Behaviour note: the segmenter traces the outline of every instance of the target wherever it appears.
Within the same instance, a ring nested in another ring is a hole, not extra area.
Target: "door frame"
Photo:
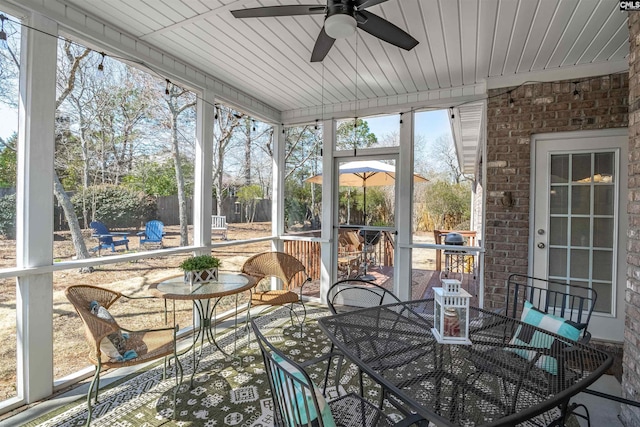
[[[536,246],[542,239],[544,244],[548,246],[546,235],[542,238],[536,234],[537,225],[536,220],[536,187],[541,179],[546,182],[546,177],[541,178],[537,177],[538,165],[537,150],[541,142],[573,140],[577,139],[590,140],[584,149],[597,149],[597,138],[620,138],[618,166],[618,191],[616,195],[616,200],[618,208],[618,221],[616,225],[616,267],[614,271],[613,284],[615,291],[612,307],[612,314],[594,312],[589,327],[593,337],[603,341],[624,342],[624,331],[626,276],[627,263],[626,262],[628,218],[626,207],[626,203],[628,191],[628,128],[621,128],[536,134],[531,136],[531,161],[529,223],[529,240],[528,269],[529,275],[534,275]],[[580,148],[571,147],[561,151],[574,151]],[[547,224],[544,230],[548,230]],[[545,172],[548,167],[544,166]]]
[[[397,236],[398,227],[397,223],[398,217],[399,185],[398,185],[400,169],[400,162],[398,153],[383,153],[375,154],[360,154],[357,156],[333,156],[333,170],[337,172],[332,175],[333,201],[333,211],[331,228],[332,232],[332,253],[334,254],[332,262],[334,274],[331,279],[333,284],[337,279],[338,251],[338,235],[340,227],[339,220],[339,167],[341,163],[357,161],[378,160],[393,160],[396,169],[394,187],[394,222],[393,226],[378,227],[363,225],[353,225],[353,228],[358,228],[364,230],[370,230],[391,231],[394,236]],[[391,279],[394,280],[397,274],[397,249],[394,253],[394,262]],[[341,227],[350,228],[348,224]]]

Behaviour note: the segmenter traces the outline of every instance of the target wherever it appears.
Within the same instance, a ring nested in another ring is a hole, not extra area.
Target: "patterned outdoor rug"
[[[149,427],[154,426],[273,426],[269,385],[259,348],[252,335],[248,341],[246,329],[237,334],[236,358],[226,357],[212,345],[205,345],[194,381],[194,388],[189,390],[189,379],[193,368],[191,351],[181,357],[184,373],[183,385],[178,393],[176,420],[172,420],[174,383],[173,368],[167,372],[169,378],[162,380],[163,367],[161,362],[156,366],[100,391],[100,402],[94,407],[91,426]],[[300,341],[300,328],[292,326],[288,309],[278,308],[255,319],[270,340],[295,360],[307,360],[317,357],[330,350],[330,343],[317,324],[316,319],[328,314],[327,309],[307,304],[307,318],[304,330],[304,342]],[[87,415],[86,398],[81,398],[26,425],[30,426],[81,426],[85,424]],[[356,366],[350,366],[342,378],[341,393],[348,391],[359,392]],[[227,331],[219,334],[217,341],[226,352],[233,354],[234,346],[234,331]],[[322,383],[327,364],[322,363],[308,369],[310,376],[316,383]],[[377,401],[379,389],[374,386],[367,389],[372,400]],[[337,392],[334,387],[328,390],[329,398]]]
[[[180,356],[184,371],[183,383],[178,393],[176,420],[173,419],[173,394],[175,383],[173,368],[169,370],[167,379],[163,380],[163,367],[161,362],[141,373],[135,374],[101,390],[100,401],[94,408],[91,426],[141,427],[162,426],[188,426],[223,427],[230,426],[253,427],[268,427],[274,425],[269,386],[262,359],[257,343],[252,335],[248,337],[245,329],[241,329],[234,341],[234,331],[226,331],[219,334],[217,342],[227,353],[233,353],[235,344],[236,358],[225,357],[214,345],[205,345],[194,381],[194,387],[189,391],[189,379],[193,369],[192,352]],[[258,317],[256,321],[269,340],[288,354],[292,359],[302,361],[315,358],[330,351],[330,343],[322,331],[317,327],[317,319],[328,314],[326,308],[307,304],[307,315],[302,342],[300,338],[300,328],[291,324],[288,310],[283,308],[273,310]],[[86,396],[26,424],[28,426],[59,427],[84,426],[87,417]],[[354,364],[344,368],[340,381],[340,394],[347,392],[359,393],[358,370]],[[318,385],[322,384],[327,364],[323,363],[307,368],[309,375]],[[378,403],[380,388],[365,376],[365,397]],[[536,426],[545,426],[559,415],[558,410],[552,410],[527,425]],[[400,420],[401,416],[396,409],[387,402],[384,410],[395,420]],[[337,395],[336,387],[326,390],[329,400]],[[572,419],[566,426],[577,426],[576,420]]]

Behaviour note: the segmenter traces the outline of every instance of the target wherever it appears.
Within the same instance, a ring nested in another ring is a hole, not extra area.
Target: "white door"
[[[563,281],[596,289],[597,301],[589,327],[593,337],[623,342],[624,324],[624,294],[626,286],[626,252],[628,221],[626,212],[627,190],[627,152],[628,136],[626,128],[608,130],[571,132],[537,135],[533,137],[532,165],[533,169],[531,240],[532,276]]]

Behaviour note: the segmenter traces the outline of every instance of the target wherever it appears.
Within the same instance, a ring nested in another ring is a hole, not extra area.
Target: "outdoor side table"
[[[512,426],[557,407],[561,408],[561,418],[570,412],[569,399],[589,386],[611,366],[613,360],[611,355],[586,345],[574,342],[510,318],[471,306],[470,340],[473,344],[439,344],[432,333],[434,303],[431,299],[391,304],[348,312],[319,319],[319,326],[344,355],[356,364],[388,392],[407,404],[409,408],[439,426]],[[510,342],[518,328],[528,332],[536,332],[553,341],[551,348],[516,345]],[[521,350],[532,351],[532,361],[516,353]],[[539,362],[544,357],[546,362],[554,361],[555,372]]]
[[[222,297],[235,295],[236,299],[235,303],[236,311],[234,325],[237,330],[237,319],[238,297],[241,293],[249,290],[257,284],[256,279],[245,274],[219,273],[217,280],[198,283],[191,285],[185,282],[183,276],[176,276],[153,285],[149,288],[155,295],[174,302],[174,317],[175,315],[175,300],[189,300],[193,302],[193,307],[197,315],[198,323],[197,332],[194,331],[192,345],[194,366],[191,378],[191,385],[201,357],[205,338],[226,356],[231,356],[222,349],[216,340],[216,308]],[[247,309],[250,310],[250,298],[248,298]],[[199,349],[195,348],[199,341]]]

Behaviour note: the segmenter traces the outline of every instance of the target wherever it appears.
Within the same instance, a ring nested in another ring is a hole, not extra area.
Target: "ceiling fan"
[[[327,5],[297,5],[271,6],[234,10],[230,12],[236,18],[266,17],[325,14],[325,21],[323,27],[315,43],[310,62],[322,62],[337,38],[344,38],[353,34],[357,27],[382,40],[406,50],[411,50],[418,44],[417,40],[403,30],[386,20],[364,9],[388,1],[386,0],[327,0]]]

